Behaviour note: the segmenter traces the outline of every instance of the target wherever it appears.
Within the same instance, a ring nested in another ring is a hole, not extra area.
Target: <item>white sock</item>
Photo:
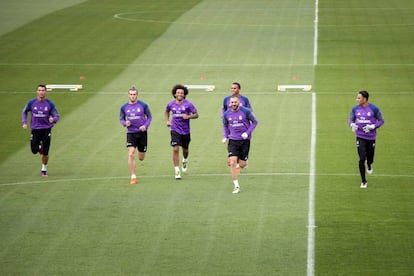
[[[47,165],[46,164],[42,164],[42,171],[47,171]]]
[[[188,158],[183,158],[182,161],[183,163],[187,163],[188,162]]]
[[[238,180],[233,180],[234,186],[237,188],[239,188],[239,185]]]
[[[131,179],[136,178],[137,178],[136,175],[137,174],[131,174]]]
[[[179,172],[180,170],[178,166],[173,167],[175,168],[175,172]]]

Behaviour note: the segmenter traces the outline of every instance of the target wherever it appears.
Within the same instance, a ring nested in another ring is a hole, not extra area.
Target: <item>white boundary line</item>
[[[315,10],[314,27],[314,41],[313,58],[313,65],[315,66],[317,65],[318,49],[318,0],[316,0],[315,3]]]
[[[314,91],[312,94],[312,116],[310,155],[309,182],[308,205],[308,225],[307,254],[307,276],[314,276],[315,266],[315,198],[315,174],[316,140],[316,94]],[[315,0],[315,6],[314,29],[314,36],[313,65],[317,66],[318,50],[318,0]]]
[[[314,208],[315,204],[315,174],[316,140],[316,94],[314,91],[312,94],[312,117],[310,154],[309,182],[308,203],[308,229],[307,252],[307,276],[314,276],[315,256],[314,258],[315,250],[315,212]]]

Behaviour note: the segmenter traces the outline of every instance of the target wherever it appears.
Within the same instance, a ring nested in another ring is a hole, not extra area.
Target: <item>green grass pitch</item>
[[[413,109],[414,39],[414,4],[410,1],[318,1],[317,50],[315,54],[315,1],[305,0],[250,1],[178,0],[174,1],[90,0],[43,1],[18,0],[0,4],[0,108],[0,275],[413,275],[414,241],[413,237],[414,123]],[[231,178],[226,162],[226,148],[221,142],[221,104],[234,80],[242,83],[242,92],[250,98],[259,124],[253,135],[248,167],[240,175],[241,193],[233,196]],[[54,90],[48,94],[60,110],[61,120],[53,129],[48,178],[40,178],[40,157],[29,152],[29,132],[21,129],[21,110],[28,99],[35,97],[35,88],[38,83],[83,84],[84,88],[76,92]],[[163,114],[166,103],[172,99],[170,90],[176,83],[216,85],[215,92],[191,90],[188,98],[198,107],[200,118],[192,121],[189,169],[181,181],[174,180],[169,133]],[[355,103],[356,92],[363,89],[371,92],[370,100],[382,109],[386,120],[378,135],[374,174],[368,177],[368,189],[360,190],[354,137],[347,124],[348,113]],[[137,163],[138,185],[129,186],[125,132],[118,120],[120,106],[127,101],[127,89],[134,84],[139,90],[139,98],[150,105],[153,115],[146,160]],[[312,84],[312,92],[276,92],[277,84]],[[316,116],[316,160],[311,159],[312,111]],[[314,210],[309,211],[309,190],[314,176]],[[316,110],[312,110],[312,93],[316,94]],[[316,236],[309,241],[309,226]],[[315,227],[307,225],[314,217]],[[312,164],[316,175],[310,175]]]

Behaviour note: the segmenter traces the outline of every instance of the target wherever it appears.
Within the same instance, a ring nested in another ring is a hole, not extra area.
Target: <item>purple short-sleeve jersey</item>
[[[174,100],[168,103],[166,107],[166,112],[171,112],[172,119],[171,120],[171,126],[170,130],[178,133],[182,135],[185,135],[190,134],[190,120],[188,119],[183,119],[183,114],[187,114],[188,115],[192,114],[197,113],[197,110],[195,106],[189,101],[184,99],[181,103],[178,103]]]

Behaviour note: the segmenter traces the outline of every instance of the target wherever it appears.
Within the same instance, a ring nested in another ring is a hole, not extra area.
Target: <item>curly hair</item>
[[[186,98],[186,96],[187,96],[189,92],[187,87],[181,84],[178,84],[173,87],[171,92],[174,98],[176,98],[176,92],[178,89],[182,89],[184,92],[184,98]]]

